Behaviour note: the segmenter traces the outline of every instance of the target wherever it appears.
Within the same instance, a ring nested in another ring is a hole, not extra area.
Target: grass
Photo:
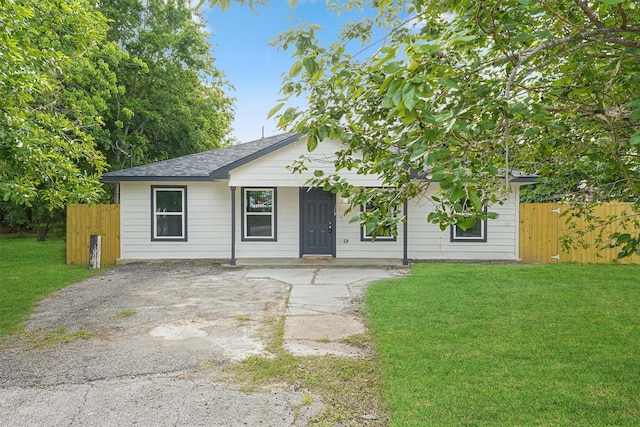
[[[115,318],[118,319],[122,319],[133,316],[137,314],[137,311],[135,310],[124,310],[117,313],[116,312]]]
[[[295,356],[283,351],[273,357],[252,356],[236,364],[226,367],[225,371],[229,376],[227,380],[240,386],[242,390],[249,392],[260,391],[260,387],[281,386],[285,385],[295,390],[304,391],[309,395],[316,394],[321,396],[321,401],[326,405],[325,410],[309,422],[311,426],[360,425],[364,416],[375,414],[375,422],[367,424],[371,426],[384,425],[384,412],[379,406],[377,390],[381,386],[378,382],[379,374],[377,361],[368,359],[345,359],[329,356]]]
[[[366,296],[366,316],[384,369],[382,393],[390,410],[390,426],[526,425],[551,426],[614,425],[618,426],[637,425],[640,414],[640,267],[605,265],[509,265],[423,264],[414,266],[410,275],[405,278],[375,283],[369,287]]]
[[[44,330],[39,330],[31,332],[25,332],[23,338],[24,342],[32,346],[26,349],[45,349],[59,344],[68,343],[78,339],[90,339],[96,335],[89,332],[82,328],[70,333],[65,326],[62,326],[57,328]]]
[[[0,339],[8,335],[19,331],[39,300],[57,290],[96,274],[100,270],[90,270],[85,266],[70,266],[65,264],[65,241],[60,238],[52,237],[44,242],[37,242],[34,236],[20,237],[0,236]]]
[[[386,413],[380,402],[378,391],[380,387],[379,380],[379,365],[377,359],[346,359],[329,356],[295,356],[283,349],[284,333],[284,315],[267,321],[266,350],[271,354],[267,356],[252,356],[236,364],[226,366],[224,370],[226,375],[223,379],[234,384],[247,393],[277,387],[284,387],[305,393],[302,406],[314,403],[313,395],[321,396],[321,400],[325,405],[325,409],[310,421],[309,426],[360,426],[366,418],[366,426],[386,426]],[[366,346],[366,335],[353,337],[361,346]],[[210,366],[206,363],[198,365],[204,369]]]

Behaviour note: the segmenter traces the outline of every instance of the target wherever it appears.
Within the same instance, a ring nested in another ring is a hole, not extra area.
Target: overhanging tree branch
[[[597,16],[589,7],[583,0],[574,0],[577,5],[581,8],[586,16],[592,24],[599,28],[604,28],[604,24],[601,22]]]

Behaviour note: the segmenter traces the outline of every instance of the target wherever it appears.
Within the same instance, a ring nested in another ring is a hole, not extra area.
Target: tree
[[[553,179],[571,169],[580,180],[570,187],[576,190],[587,188],[600,199],[619,199],[632,202],[634,210],[625,220],[637,222],[640,205],[638,146],[640,142],[640,4],[629,0],[600,0],[589,3],[585,0],[493,0],[425,1],[377,0],[372,17],[345,25],[338,43],[321,47],[315,35],[320,29],[312,24],[280,34],[275,43],[284,49],[292,49],[297,60],[283,80],[283,101],[270,112],[278,116],[280,127],[307,135],[310,151],[325,138],[335,138],[344,142],[335,162],[336,169],[356,169],[359,173],[378,175],[386,186],[383,190],[354,187],[339,176],[318,173],[312,184],[346,194],[352,206],[373,205],[379,208],[360,215],[363,222],[376,227],[394,226],[402,219],[401,204],[434,181],[439,181],[440,191],[432,198],[434,209],[427,219],[444,229],[454,223],[467,228],[478,218],[490,218],[496,215],[483,209],[509,197],[509,173],[515,169]],[[367,1],[349,0],[333,8],[345,14],[353,8],[365,8]],[[283,108],[289,99],[306,96],[307,106]],[[619,232],[612,243],[627,244],[632,236]],[[375,30],[384,29],[384,38],[371,41]],[[574,199],[584,200],[584,190],[573,192]],[[639,247],[633,246],[620,255],[630,254]],[[354,53],[353,43],[360,43],[361,49]],[[299,170],[306,167],[303,160],[296,165]]]
[[[110,72],[108,63],[118,60],[119,54],[115,46],[105,42],[107,27],[105,19],[84,0],[44,0],[37,2],[22,0],[0,0],[0,21],[3,27],[0,37],[0,193],[2,201],[18,206],[37,207],[36,212],[45,212],[40,220],[45,222],[44,232],[39,237],[44,238],[54,211],[63,209],[68,203],[95,202],[101,197],[101,188],[98,179],[106,164],[102,155],[96,148],[91,132],[101,125],[100,112],[115,89],[115,76]]]
[[[129,146],[133,149],[136,163],[145,163],[217,148],[228,143],[231,123],[233,118],[232,101],[224,92],[226,82],[222,73],[215,68],[210,45],[206,40],[207,34],[203,31],[202,16],[190,8],[188,2],[183,0],[108,0],[98,3],[100,11],[111,20],[109,39],[117,43],[128,55],[128,59],[120,62],[115,70],[122,91],[115,93],[109,104],[106,132],[97,137],[100,147],[107,157],[112,169],[121,169],[129,164]]]

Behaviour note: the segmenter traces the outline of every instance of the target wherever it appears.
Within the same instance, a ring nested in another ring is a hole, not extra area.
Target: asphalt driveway
[[[304,395],[284,388],[265,393],[244,393],[232,385],[218,381],[222,368],[228,364],[265,351],[265,330],[275,319],[285,315],[285,348],[295,354],[333,354],[343,357],[359,357],[358,350],[337,342],[342,338],[365,330],[356,308],[363,290],[370,280],[403,274],[394,269],[368,268],[223,269],[219,266],[194,263],[174,264],[134,264],[117,267],[103,274],[69,287],[42,302],[28,324],[28,331],[46,331],[65,326],[70,333],[83,328],[94,336],[41,349],[24,342],[9,343],[0,348],[0,419],[3,425],[100,426],[140,425],[149,426],[187,425],[228,426],[280,426],[303,425],[323,408],[322,401],[304,405]]]

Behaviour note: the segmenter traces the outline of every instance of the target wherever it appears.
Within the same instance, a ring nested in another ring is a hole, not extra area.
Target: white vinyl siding
[[[129,259],[229,259],[231,251],[230,189],[225,182],[188,183],[187,212],[188,241],[152,241],[150,236],[151,220],[150,182],[123,182],[121,186],[121,258]],[[450,242],[450,230],[441,231],[438,225],[428,223],[426,219],[431,207],[424,196],[409,202],[408,258],[416,260],[518,260],[518,189],[515,185],[514,191],[503,205],[497,205],[489,208],[500,215],[498,219],[487,221],[487,242]],[[299,189],[295,187],[279,187],[276,192],[278,241],[242,241],[241,227],[242,215],[242,202],[241,191],[236,191],[236,258],[298,258],[300,249],[299,236]],[[358,223],[348,223],[355,214],[343,214],[347,208],[346,201],[338,195],[336,199],[336,222],[334,230],[336,241],[336,257],[341,258],[403,258],[403,225],[399,226],[397,240],[381,242],[361,241],[361,229]],[[177,185],[182,183],[172,182],[165,185]]]
[[[263,187],[304,187],[308,179],[312,177],[316,169],[321,169],[328,175],[335,171],[333,164],[335,153],[339,148],[339,144],[331,140],[322,141],[312,153],[307,152],[306,140],[303,139],[237,168],[231,171],[229,185],[239,187],[249,187],[257,185]],[[369,177],[357,174],[356,170],[348,171],[344,170],[339,172],[355,185],[379,186],[379,180],[375,177]],[[307,156],[313,159],[312,163],[307,163],[308,169],[305,173],[294,173],[286,168],[301,158],[299,156]]]
[[[231,221],[230,216],[230,191],[226,183],[210,182],[164,182],[159,186],[157,182],[121,182],[121,258],[130,260],[141,259],[228,259],[230,252]],[[189,241],[171,241],[151,240],[152,214],[151,185],[163,188],[167,186],[187,186],[186,231]]]
[[[323,141],[311,155],[316,159],[305,174],[295,174],[285,168],[306,153],[306,142],[303,140],[289,145],[232,170],[228,181],[204,182],[121,182],[121,259],[229,259],[231,255],[231,186],[235,187],[235,258],[298,258],[300,254],[300,189],[317,168],[332,172],[334,154],[339,145],[333,141]],[[428,198],[438,187],[434,182],[428,193],[408,202],[408,258],[415,260],[518,260],[518,227],[519,223],[518,186],[513,185],[513,191],[503,205],[491,206],[489,210],[499,213],[499,219],[487,221],[487,242],[452,242],[450,230],[441,231],[438,225],[428,223],[426,218],[433,207]],[[399,225],[397,240],[373,241],[361,240],[362,231],[358,222],[348,222],[358,212],[344,213],[347,208],[346,200],[338,194],[336,198],[336,220],[333,233],[336,245],[336,257],[341,258],[386,258],[401,259],[403,255],[403,224]],[[172,241],[152,240],[152,187],[186,187],[185,230],[188,241]],[[244,212],[243,189],[274,188],[273,238],[267,241],[244,239],[243,230]],[[377,178],[357,175],[355,171],[348,171],[344,174],[356,185],[379,186]]]

